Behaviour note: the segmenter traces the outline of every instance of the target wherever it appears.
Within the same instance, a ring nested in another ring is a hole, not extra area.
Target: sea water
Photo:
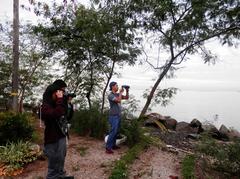
[[[152,108],[152,112],[156,112],[166,116],[170,116],[180,122],[180,121],[191,122],[191,120],[195,118],[204,123],[209,122],[213,124],[219,128],[223,123],[227,128],[232,127],[240,132],[240,92],[236,91],[202,91],[180,90],[170,102],[172,103],[165,107],[160,106],[156,106]]]

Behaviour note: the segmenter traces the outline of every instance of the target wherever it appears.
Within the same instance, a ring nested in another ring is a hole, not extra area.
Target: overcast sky
[[[163,81],[162,85],[167,86],[173,86],[185,90],[229,90],[240,91],[240,51],[238,46],[238,48],[223,46],[214,41],[207,44],[207,46],[212,50],[212,52],[219,56],[218,62],[214,65],[210,65],[204,64],[199,56],[192,56],[191,59],[181,65],[183,68],[176,73],[176,78],[168,80]],[[121,84],[127,84],[131,85],[134,89],[142,91],[149,87],[153,85],[157,75],[148,65],[138,66],[130,67],[126,66],[121,70],[122,75],[122,79],[114,78],[112,79],[117,81]],[[1,22],[7,19],[12,19],[13,9],[13,0],[1,0],[0,13],[0,22]],[[33,22],[37,20],[33,13],[28,12],[20,8],[20,20],[29,20],[33,21]],[[19,0],[20,5],[23,4],[28,5],[28,0]],[[157,52],[153,50],[148,52],[150,54],[154,57]],[[77,0],[82,3],[87,1]]]

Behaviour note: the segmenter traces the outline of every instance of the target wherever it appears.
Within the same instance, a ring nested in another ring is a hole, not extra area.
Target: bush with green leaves
[[[21,140],[27,140],[31,139],[34,131],[32,124],[32,117],[29,115],[25,113],[21,114],[20,113],[8,112],[1,112],[0,115],[0,145],[4,145],[8,142],[15,142]]]
[[[107,124],[106,115],[102,116],[101,116],[100,112],[96,109],[86,110],[88,109],[83,109],[75,112],[72,120],[73,130],[82,136],[89,135],[89,136],[101,139],[103,138],[105,133],[107,129]]]
[[[200,155],[204,154],[208,160],[204,162],[210,167],[222,173],[226,176],[226,178],[235,176],[240,177],[240,155],[239,151],[240,147],[240,141],[239,139],[228,143],[218,142],[214,139],[211,138],[207,136],[204,136],[201,141],[199,145],[197,147],[197,151],[198,151]]]
[[[24,165],[33,161],[36,160],[40,153],[36,152],[33,152],[32,148],[31,147],[31,143],[27,141],[26,142],[20,141],[19,141],[15,143],[8,143],[4,146],[0,146],[0,158],[1,164],[3,164],[5,168],[5,170],[4,170],[6,174],[9,174],[15,170],[21,169]]]
[[[138,119],[134,118],[135,119],[129,119],[125,116],[123,116],[121,120],[121,126],[120,133],[125,135],[127,138],[126,144],[130,147],[131,147],[140,141],[141,133],[140,125]]]

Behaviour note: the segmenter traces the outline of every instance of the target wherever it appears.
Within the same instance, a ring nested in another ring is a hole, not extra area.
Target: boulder
[[[219,130],[220,133],[227,135],[230,131],[225,125],[221,125],[220,129]]]
[[[202,125],[202,124],[199,120],[195,119],[194,119],[190,122],[190,126],[193,127],[201,127]]]
[[[229,136],[230,131],[225,125],[221,125],[220,129],[219,130],[219,131],[221,138],[226,139],[224,140],[229,140],[230,137]]]
[[[148,119],[144,120],[144,126],[148,126],[157,127],[156,123],[155,123],[154,119]]]
[[[194,119],[190,122],[190,126],[194,128],[197,128],[198,129],[198,133],[199,133],[203,132],[202,125],[202,124],[199,120],[195,119]]]
[[[160,114],[156,113],[151,113],[149,114],[148,114],[144,117],[147,117],[147,119],[151,119],[160,120],[165,120],[165,117]]]
[[[167,129],[174,130],[176,129],[177,122],[178,121],[172,118],[167,119],[169,118],[165,119],[167,120],[162,121],[162,122]]]
[[[202,127],[203,131],[215,138],[218,139],[222,138],[221,137],[220,134],[218,130],[214,125],[209,123],[210,124],[206,124],[202,125]]]
[[[178,123],[177,123],[176,127],[176,131],[179,132],[183,132],[191,134],[189,133],[195,133],[195,135],[198,131],[198,129],[196,128],[192,128],[189,123],[185,122],[180,122]]]
[[[165,117],[157,113],[151,113],[147,115],[145,115],[146,120],[145,118],[144,123],[145,126],[149,126],[159,128],[159,125],[161,125],[159,121],[163,122],[162,121],[164,118],[165,120]],[[164,125],[163,127],[165,127]],[[163,123],[162,124],[163,126]]]
[[[228,135],[229,138],[232,139],[236,139],[234,138],[240,139],[240,132],[234,129],[230,129],[230,131]]]

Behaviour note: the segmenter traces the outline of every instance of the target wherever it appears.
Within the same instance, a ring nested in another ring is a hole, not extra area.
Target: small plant
[[[29,142],[25,142],[19,141],[16,143],[7,143],[7,145],[5,146],[0,146],[0,159],[1,163],[4,167],[3,166],[4,170],[3,175],[9,175],[16,170],[21,170],[25,164],[32,162],[37,159],[37,158],[40,154],[40,153],[32,151],[31,145]]]
[[[81,157],[82,155],[82,157],[86,155],[88,147],[78,147],[77,149],[80,155]]]
[[[181,172],[183,177],[183,179],[195,179],[194,172],[195,160],[195,156],[191,155],[188,155],[183,159],[182,164],[182,168]]]
[[[79,171],[80,170],[80,166],[78,165],[73,165],[72,168],[73,171]]]

